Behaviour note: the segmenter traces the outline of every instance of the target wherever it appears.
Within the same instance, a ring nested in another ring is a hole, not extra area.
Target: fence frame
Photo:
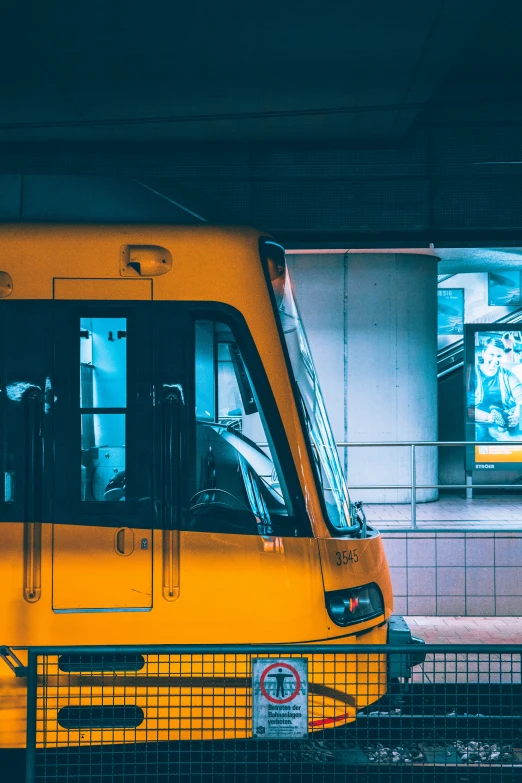
[[[427,656],[439,654],[466,655],[466,661],[470,655],[503,655],[520,656],[522,665],[522,644],[445,644],[408,645],[320,644],[201,645],[101,646],[48,646],[12,648],[16,650],[28,650],[27,677],[26,776],[25,783],[36,783],[37,709],[38,687],[37,668],[39,656],[68,654],[79,655],[123,655],[128,654],[157,655],[217,655],[236,654],[260,657],[264,654],[281,656],[298,655],[361,655],[414,656],[420,652]]]

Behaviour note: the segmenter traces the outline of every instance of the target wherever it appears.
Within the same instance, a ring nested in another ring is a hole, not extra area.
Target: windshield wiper
[[[355,510],[355,515],[351,518],[355,525],[357,525],[359,536],[361,538],[366,538],[367,534],[367,521],[365,513],[363,507],[363,501],[359,501],[352,502],[352,506]],[[361,517],[359,520],[359,513]]]

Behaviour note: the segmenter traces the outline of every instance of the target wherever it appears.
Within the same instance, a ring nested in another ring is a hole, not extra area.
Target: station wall
[[[415,615],[519,616],[522,611],[522,591],[520,576],[522,561],[522,533],[502,531],[482,532],[394,532],[387,528],[381,533],[391,572],[396,613]],[[365,439],[353,436],[350,422],[360,419],[362,409],[367,413],[366,378],[361,374],[358,393],[350,395],[349,383],[357,383],[348,368],[349,358],[354,362],[353,345],[348,348],[349,330],[348,308],[361,291],[350,289],[346,254],[326,252],[319,254],[289,254],[289,267],[297,299],[304,321],[337,442]],[[462,375],[450,376],[443,383],[443,429],[435,429],[430,437],[418,436],[419,440],[464,439]],[[448,449],[448,456],[441,465],[441,481],[465,481],[461,449]],[[353,456],[341,447],[340,452],[349,485],[353,485]],[[402,437],[374,437],[367,440],[409,440],[412,429],[402,428]],[[374,353],[367,347],[376,372],[380,369],[379,355],[374,346]],[[407,406],[398,411],[397,423],[413,414]],[[372,466],[368,466],[365,483],[372,483]],[[436,380],[436,356],[432,355],[432,374]],[[436,415],[438,403],[431,398],[431,412]],[[363,493],[354,489],[351,494],[357,500]],[[377,418],[383,411],[376,407],[373,414]],[[400,382],[407,385],[406,374]],[[456,521],[460,529],[466,525]],[[373,502],[366,495],[365,502]]]
[[[394,594],[395,612],[399,614],[453,616],[520,616],[522,612],[522,581],[520,577],[522,558],[522,534],[506,532],[434,533],[405,533],[383,532],[383,541],[389,564]]]
[[[432,251],[351,251],[347,253],[297,253],[288,255],[290,273],[311,345],[337,442],[350,441],[359,443],[437,440],[436,314],[437,258]],[[372,503],[409,503],[410,454],[408,449],[392,447],[341,449],[344,468],[358,499]],[[430,486],[438,483],[437,449],[422,448],[418,453],[416,462],[417,484]],[[419,503],[437,498],[436,488],[417,491]],[[373,484],[376,489],[362,489]]]

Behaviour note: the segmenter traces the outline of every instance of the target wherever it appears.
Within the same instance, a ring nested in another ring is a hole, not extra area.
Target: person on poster
[[[474,407],[475,429],[475,441],[502,441],[519,438],[520,408],[522,401],[522,383],[514,373],[502,365],[505,353],[505,345],[500,338],[488,337],[476,351],[475,376],[469,404]]]
[[[504,357],[502,361],[502,366],[509,370],[522,382],[522,366],[521,362],[522,352],[522,332],[507,332],[502,335],[502,341],[504,345]]]

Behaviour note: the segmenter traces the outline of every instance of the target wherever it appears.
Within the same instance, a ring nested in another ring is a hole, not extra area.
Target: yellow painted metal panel
[[[63,300],[103,300],[107,301],[120,300],[152,300],[152,280],[144,279],[121,280],[117,279],[81,279],[55,278],[53,282],[54,299]]]
[[[152,608],[152,532],[148,530],[65,525],[55,525],[53,533],[53,609],[60,610]]]

